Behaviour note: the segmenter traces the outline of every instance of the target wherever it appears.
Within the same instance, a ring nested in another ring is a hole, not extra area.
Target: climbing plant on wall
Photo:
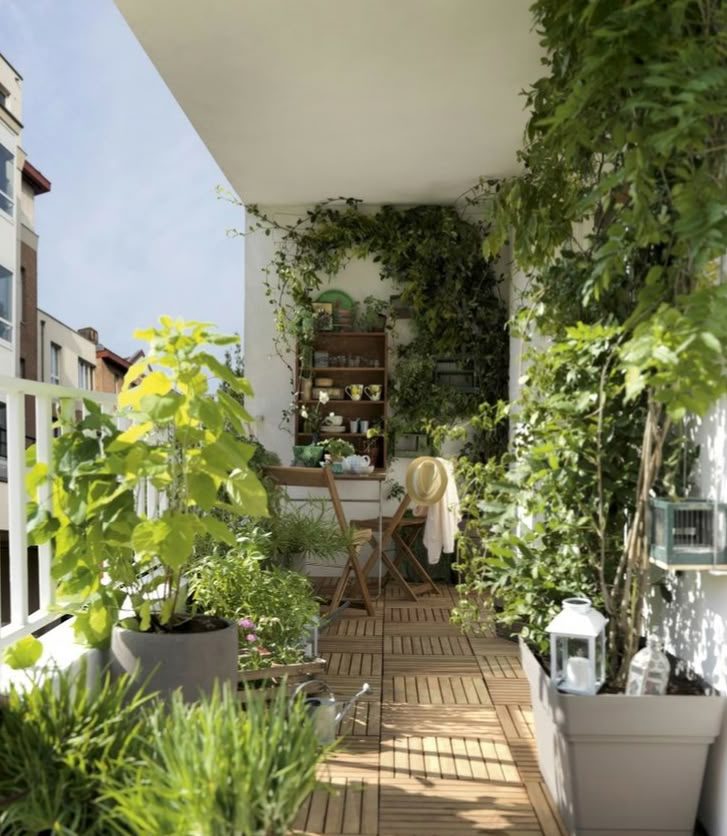
[[[387,205],[374,212],[367,211],[357,199],[342,199],[320,203],[291,225],[283,223],[252,205],[246,208],[255,219],[250,230],[277,237],[274,256],[267,269],[266,293],[274,308],[279,354],[289,356],[293,349],[311,343],[316,329],[312,303],[320,290],[353,258],[371,258],[378,264],[382,279],[390,279],[400,295],[400,303],[410,311],[414,339],[397,347],[397,362],[390,385],[391,427],[396,432],[415,432],[451,425],[475,413],[480,402],[494,402],[505,395],[507,383],[507,350],[506,315],[493,262],[483,256],[483,242],[486,230],[482,223],[466,219],[455,207],[427,205],[404,209]],[[437,360],[443,358],[472,374],[469,392],[436,378]],[[476,440],[481,453],[494,452],[505,437],[500,427],[493,433],[481,432]]]
[[[647,513],[649,496],[668,482],[673,441],[686,415],[702,415],[727,389],[727,286],[720,281],[727,236],[727,6],[719,0],[538,0],[531,6],[544,51],[547,73],[526,93],[530,116],[521,157],[523,174],[496,184],[483,184],[492,214],[486,252],[497,253],[514,228],[513,252],[519,268],[530,275],[528,317],[551,342],[532,355],[513,457],[480,479],[479,510],[489,510],[480,528],[488,566],[477,566],[483,551],[468,566],[465,592],[491,591],[499,578],[520,580],[496,586],[513,618],[558,605],[563,593],[564,563],[570,552],[578,556],[583,588],[593,591],[609,614],[611,675],[621,683],[642,632],[644,596],[649,584]],[[514,527],[497,526],[489,511],[537,506],[551,489],[553,502],[542,509],[549,519],[533,522],[532,537],[516,540]],[[488,488],[507,478],[507,499]],[[626,457],[614,472],[615,456]]]

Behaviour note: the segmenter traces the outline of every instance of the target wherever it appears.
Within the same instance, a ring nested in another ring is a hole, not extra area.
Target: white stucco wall
[[[688,662],[692,668],[723,694],[727,694],[727,574],[714,574],[704,571],[687,571],[669,577],[675,600],[669,605],[657,593],[653,597],[652,629],[661,635],[668,650]],[[718,404],[701,424],[696,439],[701,448],[695,496],[727,502],[727,398]],[[703,792],[700,816],[710,836],[727,836],[727,716],[721,736],[712,747]]]

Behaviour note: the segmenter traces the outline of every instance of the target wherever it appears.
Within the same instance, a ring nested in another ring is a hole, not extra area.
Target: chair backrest
[[[330,467],[315,468],[271,466],[264,468],[264,474],[281,486],[302,487],[311,487],[324,488],[328,490],[337,520],[342,531],[346,532],[350,527],[345,515],[333,474]]]

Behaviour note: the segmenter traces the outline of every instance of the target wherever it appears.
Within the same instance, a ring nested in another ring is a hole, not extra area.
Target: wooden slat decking
[[[393,584],[375,605],[375,617],[367,617],[361,610],[348,610],[321,638],[320,652],[329,662],[325,678],[339,699],[350,697],[367,680],[374,690],[340,725],[344,743],[322,768],[320,778],[332,785],[332,790],[319,789],[305,803],[296,822],[296,833],[366,836],[446,836],[458,834],[508,834],[512,836],[564,836],[538,771],[527,688],[520,666],[516,644],[492,637],[470,639],[449,623],[449,614],[455,603],[452,587],[439,586],[440,594],[412,602],[401,599]]]

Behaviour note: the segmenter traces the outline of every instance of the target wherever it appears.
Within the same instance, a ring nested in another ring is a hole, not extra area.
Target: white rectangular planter
[[[692,836],[709,746],[719,733],[724,705],[723,696],[647,696],[631,697],[623,695],[577,696],[559,693],[527,645],[520,640],[521,659],[530,687],[540,770],[570,836],[612,836],[628,834],[643,836]]]

